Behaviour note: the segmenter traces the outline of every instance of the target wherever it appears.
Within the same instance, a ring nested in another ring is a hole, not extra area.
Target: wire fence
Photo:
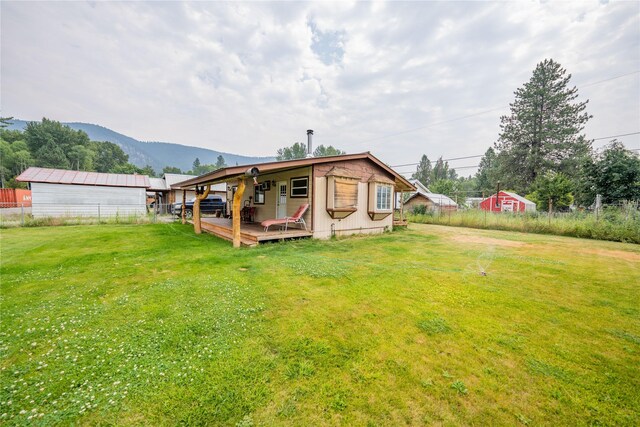
[[[0,207],[0,228],[22,226],[55,225],[110,223],[147,223],[172,221],[181,217],[180,211],[181,207],[174,204],[165,203],[137,204],[107,203],[85,204],[70,203],[66,204],[1,202]],[[204,211],[201,216],[216,216],[216,212],[210,212]],[[192,212],[188,208],[185,215],[190,219]]]
[[[627,242],[640,243],[640,207],[637,201],[602,206],[597,209],[579,210],[568,212],[548,212],[544,211],[530,212],[495,212],[477,209],[451,210],[447,211],[422,209],[409,211],[406,216],[410,222],[478,228],[515,231],[544,234],[550,234]]]

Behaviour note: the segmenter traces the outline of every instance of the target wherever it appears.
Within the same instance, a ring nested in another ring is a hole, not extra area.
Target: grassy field
[[[629,205],[625,209],[615,208],[606,209],[600,216],[590,212],[557,213],[549,219],[548,213],[542,212],[520,214],[487,212],[476,209],[462,210],[455,212],[427,212],[420,214],[409,213],[408,220],[417,223],[465,227],[555,235],[633,243],[640,243],[640,213],[636,207]]]
[[[374,237],[326,241],[301,241],[233,251],[230,244],[207,235],[194,236],[191,227],[176,224],[49,227],[1,230],[0,423],[23,425],[259,425],[518,425],[639,425],[640,418],[640,246],[570,238],[412,224],[408,230]]]

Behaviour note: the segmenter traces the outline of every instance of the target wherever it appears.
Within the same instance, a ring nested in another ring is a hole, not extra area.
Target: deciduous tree
[[[346,152],[336,148],[330,145],[328,146],[320,145],[314,150],[313,155],[315,157],[324,157],[340,155],[346,154]]]
[[[532,185],[533,192],[525,197],[536,203],[538,209],[543,210],[557,210],[569,206],[573,201],[572,191],[573,187],[572,181],[562,173],[557,173],[549,171],[543,175],[538,175],[535,182]]]
[[[637,155],[626,149],[622,143],[613,139],[594,159],[586,159],[583,164],[579,183],[576,194],[576,201],[583,206],[589,206],[594,203],[596,194],[601,194],[603,203],[613,203],[623,200],[640,200],[640,159]]]
[[[307,154],[306,150],[306,146],[302,143],[296,142],[291,146],[278,149],[276,158],[278,161],[300,159],[305,158]]]

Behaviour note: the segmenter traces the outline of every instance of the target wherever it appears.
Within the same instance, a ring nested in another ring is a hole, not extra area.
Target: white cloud
[[[331,144],[352,152],[369,150],[391,164],[416,162],[421,155],[453,157],[483,153],[497,138],[500,114],[505,114],[514,90],[528,80],[537,62],[550,57],[560,62],[572,75],[582,97],[590,99],[589,110],[595,116],[585,131],[592,138],[640,130],[640,74],[633,75],[580,89],[583,85],[640,69],[640,3],[601,4],[596,2],[504,3],[361,3],[33,3],[1,2],[2,26],[2,114],[27,119],[50,118],[59,120],[97,123],[142,140],[161,140],[251,155],[271,155],[280,147],[304,139],[307,128],[316,130],[316,143]],[[623,139],[629,147],[640,148],[640,136]],[[503,109],[461,120],[450,121],[498,107]]]

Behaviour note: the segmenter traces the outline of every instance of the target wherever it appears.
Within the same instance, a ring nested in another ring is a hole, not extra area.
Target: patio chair
[[[306,221],[305,223],[303,216],[309,207],[309,204],[302,204],[296,211],[293,216],[283,218],[266,220],[261,222],[261,224],[266,232],[271,225],[284,225],[284,230],[287,230],[289,224],[296,224],[304,226],[305,231],[307,231]]]

